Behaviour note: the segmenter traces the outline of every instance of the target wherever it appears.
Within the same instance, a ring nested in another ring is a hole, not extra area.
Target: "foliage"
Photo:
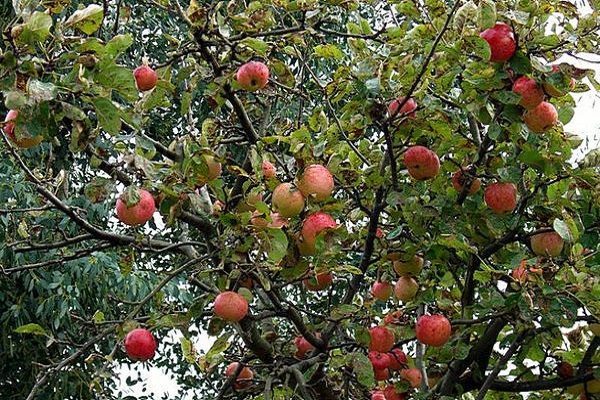
[[[261,1],[226,2],[149,0],[94,3],[44,0],[2,6],[3,41],[0,47],[0,87],[5,109],[19,109],[15,131],[18,139],[42,136],[44,142],[29,149],[18,149],[5,134],[0,142],[5,157],[0,162],[0,354],[0,396],[4,399],[119,398],[112,372],[128,361],[121,347],[125,333],[138,326],[148,327],[163,345],[152,364],[169,368],[184,392],[205,398],[288,399],[365,399],[377,385],[368,359],[369,327],[380,325],[391,311],[402,310],[401,318],[390,326],[412,365],[441,381],[411,391],[412,398],[512,398],[533,390],[532,398],[555,399],[574,391],[588,394],[598,382],[599,340],[587,327],[600,319],[599,177],[594,151],[579,165],[570,160],[582,140],[562,129],[575,113],[571,94],[549,99],[558,109],[559,123],[545,133],[530,132],[521,119],[520,97],[511,91],[512,81],[524,73],[568,92],[571,78],[576,79],[575,93],[600,87],[591,73],[563,62],[553,76],[552,66],[563,55],[582,57],[598,48],[600,4],[592,0],[586,9],[564,1]],[[279,182],[294,182],[309,164],[325,164],[336,179],[334,193],[321,203],[309,198],[303,214],[276,225],[269,195]],[[416,278],[420,288],[414,302],[376,301],[368,291],[375,279],[394,280],[393,260],[410,258],[416,254],[427,260]],[[144,226],[129,227],[117,221],[114,210],[117,197],[131,184],[152,192],[159,212]],[[414,323],[424,313],[442,313],[453,323],[451,341],[438,348],[421,346],[415,339]],[[478,34],[498,21],[512,25],[518,42],[518,51],[507,63],[490,63],[490,47]],[[435,178],[418,182],[409,176],[402,157],[408,147],[419,144],[436,152],[442,168]],[[237,290],[250,299],[250,315],[234,325],[212,316],[212,300],[224,290]],[[316,237],[316,255],[301,255],[297,249],[304,217],[319,210],[331,214],[339,225]],[[485,205],[482,189],[496,181],[516,184],[519,198],[514,212],[494,215]],[[262,60],[272,73],[267,88],[249,94],[235,82],[237,69],[248,60]],[[559,257],[534,256],[528,240],[537,230],[557,231],[567,244]],[[139,93],[131,71],[146,61],[161,77],[155,89]],[[469,179],[481,179],[483,188],[473,195],[452,188],[451,174],[470,164]],[[241,360],[255,372],[251,386],[243,387],[224,377],[227,364]],[[319,292],[308,291],[301,281],[327,271],[334,273],[334,284]],[[388,114],[387,105],[398,97],[416,99],[416,115]],[[301,334],[316,348],[304,360],[294,358],[294,337]],[[561,359],[576,366],[573,377],[557,377],[556,368]],[[222,164],[222,173],[206,183],[211,164],[209,155]],[[210,350],[198,342],[199,331],[218,338]],[[277,177],[263,177],[262,161],[273,162]],[[525,279],[515,278],[511,271],[521,264],[528,271]],[[394,373],[390,381],[405,391],[408,384]],[[172,344],[174,330],[182,339]]]

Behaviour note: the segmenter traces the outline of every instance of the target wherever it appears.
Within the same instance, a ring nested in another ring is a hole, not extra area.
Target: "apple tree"
[[[126,374],[127,385],[141,380],[136,372],[150,365],[165,369],[180,389],[179,398],[250,399],[515,399],[593,398],[600,396],[600,186],[598,150],[564,128],[576,112],[579,93],[599,90],[591,65],[599,45],[600,5],[598,1],[397,0],[393,1],[245,1],[161,0],[82,2],[63,0],[19,1],[4,1],[0,13],[0,91],[2,98],[0,181],[0,396],[4,399],[123,399],[115,374]],[[583,147],[588,155],[574,160],[574,150]]]

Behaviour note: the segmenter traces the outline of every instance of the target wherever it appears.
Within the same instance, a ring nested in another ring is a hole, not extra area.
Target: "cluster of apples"
[[[412,301],[415,297],[418,291],[419,286],[415,278],[423,268],[424,264],[424,259],[416,254],[408,260],[402,260],[400,254],[396,253],[392,253],[387,257],[392,260],[392,268],[399,277],[393,287],[390,282],[379,279],[372,284],[371,292],[375,298],[385,301],[389,299],[393,293],[396,298],[404,303]]]

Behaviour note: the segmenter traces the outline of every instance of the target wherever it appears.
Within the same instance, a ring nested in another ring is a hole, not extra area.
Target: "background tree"
[[[269,1],[253,2],[105,1],[101,4],[46,0],[2,6],[0,83],[7,119],[2,125],[1,199],[0,396],[7,399],[119,398],[112,372],[123,362],[138,368],[144,360],[169,369],[184,393],[194,393],[198,398],[305,399],[491,398],[557,398],[564,395],[592,399],[600,389],[598,318],[600,314],[598,166],[597,150],[575,164],[570,158],[582,140],[562,129],[575,113],[572,93],[599,87],[590,71],[556,61],[565,54],[580,60],[598,48],[598,2],[550,1]],[[196,338],[202,330],[218,338],[207,352]],[[160,344],[157,356],[147,334],[134,328],[148,329]],[[173,329],[183,337],[172,344]]]

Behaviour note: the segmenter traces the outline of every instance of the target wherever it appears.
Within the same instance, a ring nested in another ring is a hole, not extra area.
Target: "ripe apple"
[[[217,295],[214,302],[214,311],[215,315],[226,321],[233,322],[237,322],[243,319],[247,315],[249,306],[248,305],[248,301],[242,296],[236,292],[230,291],[225,291]]]
[[[522,76],[515,80],[512,87],[512,91],[522,96],[519,104],[528,110],[537,107],[544,99],[544,93],[542,89],[535,80],[526,76]]]
[[[552,72],[547,74],[543,84],[543,88],[546,93],[547,94],[552,97],[562,97],[566,95],[569,91],[574,89],[576,82],[574,78],[568,76],[560,71],[559,67],[556,65],[552,65]]]
[[[233,387],[238,390],[243,389],[250,387],[254,374],[252,370],[246,366],[243,366],[241,370],[237,376],[234,383],[233,382]],[[233,362],[227,366],[225,373],[226,377],[229,377],[235,373],[238,368],[239,364],[238,362]]]
[[[275,177],[276,175],[276,168],[271,162],[267,160],[263,160],[262,165],[262,175],[263,179],[271,179]]]
[[[298,244],[298,247],[301,255],[312,255],[316,253],[316,244],[317,236],[328,229],[335,229],[337,225],[334,219],[329,214],[322,212],[317,212],[306,217],[303,223],[300,235],[301,239]]]
[[[394,287],[394,294],[396,298],[405,303],[412,301],[415,297],[418,291],[419,286],[415,279],[412,276],[406,275],[399,278],[396,283]]]
[[[257,61],[250,61],[239,68],[236,75],[236,80],[243,89],[252,92],[262,89],[267,85],[269,77],[269,69],[264,63]]]
[[[420,370],[416,368],[412,368],[400,369],[400,376],[403,380],[407,381],[412,388],[419,388],[421,384],[422,379],[422,375]]]
[[[470,171],[470,167],[466,167],[463,171],[463,169],[459,169],[453,173],[452,178],[452,184],[455,190],[459,193],[461,193],[463,185],[467,183],[467,179],[470,179],[471,184],[470,184],[468,192],[469,195],[473,195],[480,189],[481,185],[481,181],[479,178],[470,176],[470,177],[464,175],[465,169],[469,173]]]
[[[393,385],[389,385],[384,388],[384,392],[385,398],[387,400],[407,400],[407,394],[403,392],[398,392]]]
[[[375,298],[379,299],[384,301],[389,299],[392,293],[393,289],[392,285],[389,282],[377,280],[372,284],[371,292]]]
[[[386,400],[386,397],[382,391],[378,390],[379,391],[374,391],[371,395],[371,400]]]
[[[480,37],[487,41],[490,47],[491,51],[490,61],[495,62],[504,62],[510,59],[514,55],[517,46],[513,31],[511,27],[505,23],[499,22],[492,28],[487,29],[480,33]]]
[[[143,65],[136,68],[133,73],[136,83],[137,88],[141,91],[147,91],[153,89],[156,85],[158,81],[158,75],[153,69],[146,65]]]
[[[417,255],[415,255],[407,261],[399,259],[392,262],[392,266],[394,270],[399,276],[412,275],[417,276],[423,268],[424,263],[424,259]]]
[[[294,344],[296,347],[296,351],[293,356],[297,359],[301,360],[305,358],[306,354],[314,350],[314,346],[309,342],[301,335],[297,335],[294,340]]]
[[[384,326],[376,326],[369,329],[370,338],[369,349],[371,351],[377,351],[383,353],[389,352],[392,348],[395,342],[395,338],[394,334],[391,330]]]
[[[574,376],[575,372],[575,370],[572,364],[566,361],[561,361],[557,366],[557,375],[562,378],[569,378]]]
[[[304,196],[317,202],[323,201],[333,192],[334,186],[334,180],[332,175],[328,169],[322,165],[314,164],[307,167],[298,181],[298,187],[300,191]]]
[[[553,231],[548,231],[535,234],[530,237],[530,242],[531,248],[534,253],[539,256],[552,257],[556,257],[560,255],[562,251],[564,246],[564,242],[561,236],[557,232]]]
[[[484,190],[484,199],[487,206],[496,214],[503,214],[512,212],[515,208],[517,203],[517,189],[515,185],[511,183],[506,183],[498,182],[490,185]]]
[[[388,108],[388,114],[391,116],[395,116],[398,111],[398,115],[403,115],[407,116],[411,118],[415,118],[416,116],[417,103],[413,98],[409,98],[406,102],[401,108],[399,112],[398,110],[399,105],[403,102],[406,97],[399,97],[389,103]]]
[[[125,350],[130,359],[138,361],[145,361],[153,358],[157,347],[156,340],[150,331],[142,328],[135,328],[126,335],[124,342]]]
[[[557,124],[558,120],[558,114],[556,109],[553,104],[543,101],[534,108],[528,110],[523,113],[522,118],[529,130],[536,133],[543,133],[547,131]]]
[[[279,212],[280,216],[288,218],[298,216],[303,210],[305,205],[305,201],[304,197],[297,187],[290,183],[280,183],[274,190],[272,196],[272,201],[273,209]]]
[[[369,351],[368,357],[372,365],[374,370],[387,369],[390,365],[390,358],[388,354],[376,351]]]
[[[143,224],[152,218],[156,208],[153,196],[147,190],[136,188],[132,186],[127,189],[117,200],[116,207],[116,213],[119,220],[127,225],[134,226]]]
[[[333,280],[333,274],[330,272],[326,272],[324,273],[320,273],[315,276],[312,276],[303,280],[303,284],[306,289],[312,291],[318,291],[323,290],[327,288],[332,284]]]
[[[418,341],[426,345],[437,347],[441,347],[449,340],[451,333],[451,325],[449,321],[445,316],[438,314],[432,315],[423,315],[418,318],[416,325],[416,336]]]
[[[39,144],[43,140],[42,136],[31,137],[27,137],[15,134],[16,124],[13,122],[9,122],[11,123],[6,124],[3,129],[5,134],[7,135],[9,139],[16,147],[24,149],[30,148],[35,146]],[[5,118],[5,122],[7,122],[17,118],[18,114],[18,110],[10,110],[7,114]]]
[[[389,377],[390,376],[389,369],[385,368],[386,369],[374,369],[374,376],[375,380],[380,381],[387,380]]]
[[[396,371],[401,369],[403,365],[405,365],[408,361],[406,354],[400,349],[398,348],[393,348],[388,354],[390,357],[390,364],[389,368],[392,370]]]
[[[408,169],[408,172],[410,176],[417,180],[427,180],[436,176],[439,171],[440,167],[439,159],[436,153],[423,146],[417,145],[409,148],[404,155],[404,162]]]

